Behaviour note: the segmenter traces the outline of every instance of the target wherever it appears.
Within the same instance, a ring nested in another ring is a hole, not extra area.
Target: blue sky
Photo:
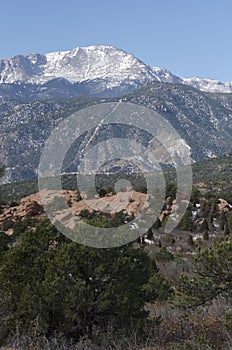
[[[195,76],[214,78],[224,81],[232,81],[232,67],[231,63],[232,51],[232,0],[226,0],[107,0],[42,0],[38,1],[26,0],[13,0],[11,1],[2,1],[0,6],[1,16],[0,24],[1,42],[0,58],[10,57],[19,54],[28,54],[32,52],[46,52],[68,50],[78,46],[85,46],[97,44],[113,45],[131,53],[148,64],[167,68],[175,74],[186,77]]]

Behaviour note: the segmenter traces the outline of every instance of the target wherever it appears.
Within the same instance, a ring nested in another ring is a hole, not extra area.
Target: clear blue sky
[[[49,52],[57,50],[68,50],[78,46],[85,46],[97,44],[113,45],[131,53],[148,64],[167,68],[177,75],[188,77],[197,76],[214,78],[224,81],[232,81],[232,0],[79,0],[13,0],[9,1],[1,1],[0,9],[1,13],[0,24],[1,58],[9,57],[19,54],[27,54],[33,52]]]

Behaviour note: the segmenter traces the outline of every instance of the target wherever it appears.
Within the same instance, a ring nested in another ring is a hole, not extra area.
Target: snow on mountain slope
[[[200,78],[196,77],[192,77],[194,78],[183,78],[182,81],[183,84],[189,85],[193,87],[203,91],[222,93],[232,93],[232,82],[229,82],[223,83],[217,80]]]
[[[215,80],[196,78],[180,78],[165,69],[157,67],[151,67],[127,52],[123,51],[111,46],[96,45],[87,47],[78,47],[70,51],[55,52],[44,54],[38,54],[34,53],[26,56],[20,55],[14,57],[10,59],[0,59],[0,83],[13,83],[20,82],[36,84],[43,84],[55,79],[60,78],[65,79],[71,83],[93,82],[96,87],[99,82],[104,85],[104,89],[111,89],[124,86],[120,91],[126,92],[141,86],[152,81],[187,84],[203,91],[227,93],[232,92],[232,82],[224,83]]]
[[[157,81],[161,82],[174,83],[181,83],[183,82],[182,78],[179,77],[173,74],[169,71],[163,68],[157,67],[152,67],[153,74],[156,76]]]
[[[137,59],[132,55],[111,46],[91,46],[83,48],[79,47],[71,51],[56,52],[45,54],[32,54],[28,56],[17,56],[11,59],[4,59],[0,60],[0,83],[13,83],[17,81],[21,81],[33,83],[45,83],[56,78],[63,78],[72,83],[80,82],[88,80],[103,79],[111,80],[111,84],[116,85],[123,80],[137,80],[143,82],[157,80],[151,69],[141,61]]]
[[[223,83],[217,80],[212,79],[208,79],[196,77],[188,78],[182,78],[177,76],[173,74],[169,71],[165,69],[157,67],[152,67],[152,72],[156,75],[157,79],[157,81],[163,82],[174,83],[178,83],[188,85],[202,91],[216,93],[232,93],[232,82],[229,82]]]

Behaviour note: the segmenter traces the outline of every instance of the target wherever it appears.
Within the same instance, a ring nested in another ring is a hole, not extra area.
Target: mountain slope
[[[144,105],[158,112],[174,126],[179,133],[191,148],[193,160],[197,160],[214,156],[220,154],[232,152],[231,140],[232,134],[232,106],[225,104],[223,99],[215,98],[214,94],[208,94],[197,90],[191,87],[179,84],[152,83],[125,97],[123,101]],[[231,96],[228,93],[227,97]]]
[[[156,76],[152,69],[136,58],[132,55],[111,46],[99,46],[79,47],[71,51],[56,52],[45,54],[33,54],[26,56],[17,56],[11,59],[4,59],[0,60],[0,83],[11,83],[21,82],[33,84],[44,84],[55,79],[60,78],[64,79],[72,84],[86,82],[103,81],[106,89],[112,89],[120,86],[124,84],[136,88],[149,81],[156,80]]]
[[[92,95],[104,97],[110,97],[122,95],[132,91],[148,83],[156,81],[158,82],[179,83],[189,85],[203,91],[226,93],[232,92],[232,82],[222,83],[216,80],[196,78],[180,78],[165,69],[157,67],[151,67],[127,52],[123,51],[111,46],[96,45],[87,47],[78,47],[70,51],[56,52],[41,54],[19,55],[9,59],[0,59],[0,97],[11,98],[18,98],[24,101],[34,100],[42,98],[68,98],[83,95],[85,96]]]
[[[196,77],[192,77],[194,78],[183,78],[181,83],[184,84],[189,85],[197,89],[208,92],[217,93],[231,93],[232,91],[232,82],[229,82],[223,83],[217,80],[211,79],[207,79]]]
[[[9,101],[2,99],[0,111],[0,149],[1,159],[7,166],[8,171],[5,181],[17,181],[36,177],[37,169],[42,148],[52,129],[62,120],[74,112],[91,105],[109,101],[123,101],[146,106],[158,112],[175,127],[181,136],[190,147],[193,160],[198,160],[226,153],[232,153],[231,139],[232,135],[232,107],[230,95],[210,94],[199,91],[191,87],[179,84],[171,84],[154,82],[124,97],[111,99],[97,99],[89,97],[81,97],[73,99],[44,101],[38,101],[27,103],[19,103],[15,101]],[[126,128],[113,128],[105,131],[104,137],[108,139],[126,132]],[[66,171],[75,171],[75,160],[70,158],[65,162]],[[78,141],[75,145],[75,149],[72,153],[77,157],[82,144]],[[102,139],[101,130],[95,134],[95,143]],[[141,133],[133,136],[141,142]]]

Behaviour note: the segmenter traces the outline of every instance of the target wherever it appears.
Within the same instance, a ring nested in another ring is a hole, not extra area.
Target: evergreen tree
[[[231,303],[232,291],[232,239],[225,241],[215,242],[214,246],[206,249],[202,252],[198,253],[194,259],[194,275],[192,276],[183,275],[181,278],[181,285],[179,289],[179,296],[178,298],[182,306],[189,307],[203,305],[221,296],[226,299]]]
[[[131,246],[126,246],[110,249],[95,249],[79,245],[69,240],[57,232],[47,220],[37,225],[35,232],[28,231],[22,235],[20,244],[10,249],[4,254],[0,271],[0,282],[4,298],[8,299],[11,306],[11,313],[4,329],[4,336],[14,332],[17,326],[20,333],[26,333],[34,323],[37,333],[51,336],[55,333],[77,339],[81,336],[87,335],[91,337],[92,333],[97,330],[103,332],[109,327],[121,327],[129,331],[133,329],[141,329],[147,322],[148,313],[144,310],[144,306],[147,302],[168,297],[171,291],[159,273],[155,263],[142,249],[136,249]]]
[[[192,214],[192,212],[190,208],[186,208],[188,209],[186,210],[184,215],[179,225],[180,229],[183,230],[188,231],[192,231],[193,227]]]
[[[228,229],[228,232],[231,233],[232,233],[232,212],[228,212],[226,215],[226,221]]]

